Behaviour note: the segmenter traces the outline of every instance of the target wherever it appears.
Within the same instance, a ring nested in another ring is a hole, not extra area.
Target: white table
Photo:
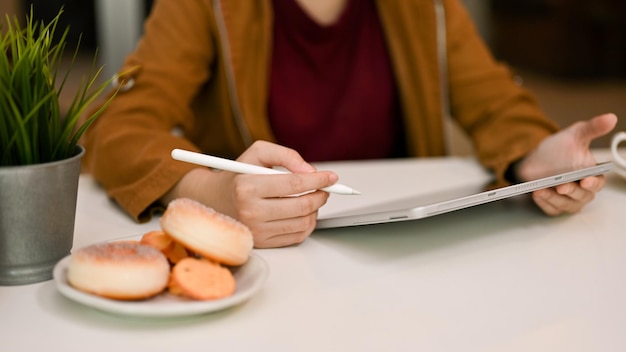
[[[71,301],[57,292],[52,281],[23,286],[0,287],[0,351],[253,351],[603,351],[624,351],[626,343],[626,181],[609,173],[607,186],[581,214],[554,218],[543,216],[524,199],[497,202],[419,221],[317,232],[300,246],[254,251],[268,262],[271,274],[263,289],[249,301],[236,307],[212,314],[168,319],[140,319],[103,313]],[[82,176],[80,183],[75,240],[75,248],[99,241],[139,234],[158,227],[158,218],[146,224],[135,224],[107,199],[90,177]],[[424,165],[424,169],[444,166],[445,162],[416,161],[408,165]],[[356,187],[357,178],[352,179],[347,167],[343,167],[342,181]],[[467,174],[480,177],[479,167],[466,163]],[[600,160],[609,155],[602,151]]]

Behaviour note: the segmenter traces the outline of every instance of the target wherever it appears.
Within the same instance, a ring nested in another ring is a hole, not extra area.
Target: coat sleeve
[[[138,44],[136,51],[129,56],[119,72],[131,72],[125,78],[135,80],[129,91],[121,91],[85,135],[83,142],[87,152],[84,161],[84,170],[90,172],[116,202],[137,221],[143,220],[149,209],[194,166],[171,159],[170,152],[174,147],[197,151],[197,147],[175,131],[192,131],[194,122],[192,111],[193,100],[200,88],[211,76],[211,64],[215,55],[214,22],[210,7],[202,0],[159,0],[154,3],[151,13],[145,23],[144,35]]]
[[[451,114],[470,135],[475,146],[477,156],[484,165],[495,173],[498,180],[503,182],[506,170],[515,161],[521,158],[537,146],[541,140],[558,130],[556,123],[545,116],[534,97],[514,80],[511,71],[504,65],[496,61],[484,43],[467,12],[458,0],[445,0],[446,20],[450,105]]]

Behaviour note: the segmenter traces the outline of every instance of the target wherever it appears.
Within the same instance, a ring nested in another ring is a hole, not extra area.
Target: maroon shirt
[[[295,149],[308,161],[385,158],[404,155],[404,141],[393,74],[379,18],[373,1],[350,0],[337,22],[329,26],[321,26],[307,15],[294,0],[273,0],[275,14],[268,112],[272,128],[278,143]]]

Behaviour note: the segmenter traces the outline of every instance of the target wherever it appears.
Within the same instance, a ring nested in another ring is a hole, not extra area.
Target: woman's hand
[[[237,159],[238,161],[267,167],[279,166],[289,170],[292,174],[270,175],[259,175],[237,174],[231,172],[201,168],[195,169],[188,173],[162,200],[166,203],[173,199],[183,197],[192,198],[240,221],[249,227],[254,236],[255,248],[286,246],[303,242],[315,229],[318,209],[327,202],[329,194],[319,189],[329,186],[337,182],[338,178],[336,174],[327,171],[319,172],[312,166],[304,161],[298,153],[291,149],[268,142],[257,141]]]
[[[547,138],[532,152],[519,163],[516,168],[516,174],[519,179],[526,181],[545,177],[558,172],[574,170],[595,165],[596,161],[589,148],[592,140],[608,133],[614,128],[617,122],[617,117],[613,114],[604,114],[586,121],[577,122],[557,133]],[[574,213],[580,211],[583,207],[594,199],[595,193],[601,190],[606,183],[603,175],[584,178],[578,182],[572,182],[560,185],[553,188],[544,189],[533,192],[532,197],[536,204],[548,215],[559,215],[565,213]]]

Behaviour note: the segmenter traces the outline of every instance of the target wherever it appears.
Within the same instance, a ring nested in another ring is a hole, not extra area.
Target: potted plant
[[[64,57],[69,27],[57,32],[57,25],[63,9],[48,23],[34,20],[32,7],[22,26],[16,16],[12,19],[6,14],[5,26],[0,32],[0,285],[17,285],[47,280],[52,277],[52,270],[57,261],[70,253],[72,247],[80,163],[85,150],[78,144],[81,136],[101,113],[115,95],[109,95],[103,107],[84,116],[88,108],[107,87],[112,79],[100,84],[96,83],[102,68],[96,69],[95,60],[87,77],[83,77],[77,92],[70,92],[71,105],[66,109],[61,109],[59,100],[79,52],[80,40],[74,52],[69,69],[61,70],[61,62]],[[57,40],[55,33],[61,33]]]

